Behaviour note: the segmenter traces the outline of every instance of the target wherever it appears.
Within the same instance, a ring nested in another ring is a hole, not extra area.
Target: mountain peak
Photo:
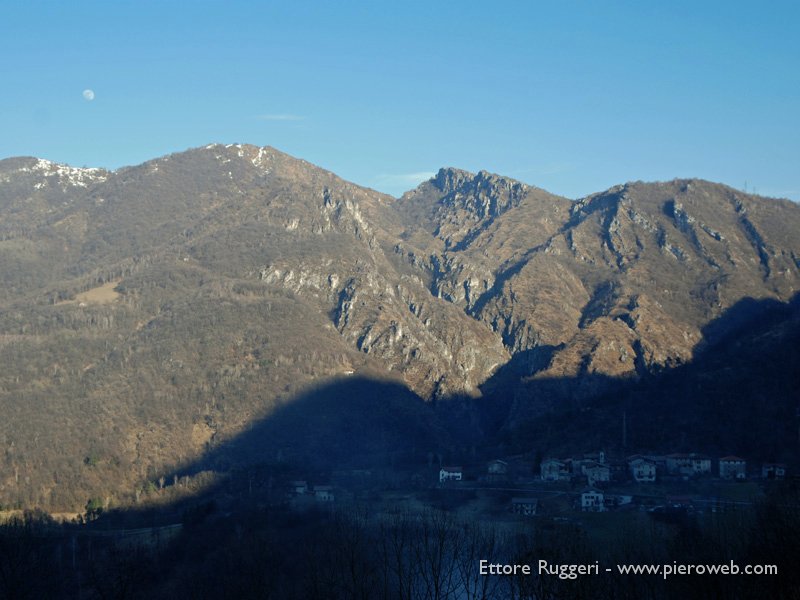
[[[452,167],[444,167],[439,169],[432,181],[435,186],[444,193],[449,193],[461,186],[466,182],[470,182],[475,178],[475,174],[470,172]]]
[[[478,192],[493,193],[503,190],[508,191],[523,192],[530,188],[526,184],[485,170],[480,170],[477,174],[464,170],[452,167],[445,167],[440,169],[431,181],[440,190],[447,195],[453,192],[468,193],[474,193]]]

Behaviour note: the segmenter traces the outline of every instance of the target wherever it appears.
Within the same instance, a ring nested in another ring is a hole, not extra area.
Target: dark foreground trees
[[[188,511],[180,534],[168,541],[152,536],[134,538],[107,528],[105,515],[87,526],[58,526],[40,515],[29,514],[0,526],[0,598],[229,598],[400,600],[493,600],[718,598],[800,598],[800,512],[797,491],[783,491],[758,507],[733,513],[696,515],[674,514],[657,519],[634,513],[601,535],[585,523],[563,523],[550,520],[486,523],[460,518],[442,511],[375,512],[366,507],[332,511],[314,509],[298,512],[283,508],[241,508],[229,513],[211,509]],[[600,563],[604,567],[619,564],[716,564],[725,563],[778,565],[778,575],[746,576],[687,576],[621,575],[604,571],[571,579],[537,573],[539,559],[555,565]],[[479,574],[481,559],[496,564],[525,564],[531,566],[531,575],[489,576]]]

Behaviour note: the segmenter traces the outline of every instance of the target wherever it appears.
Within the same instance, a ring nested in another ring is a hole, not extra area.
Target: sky
[[[484,2],[436,0],[392,2],[150,1],[33,1],[3,3],[0,13],[0,157],[35,156],[73,165],[116,168],[213,142],[268,145],[319,165],[361,185],[399,196],[444,166],[496,172],[574,199],[628,181],[700,177],[769,196],[800,198],[800,2],[602,2],[554,1]]]

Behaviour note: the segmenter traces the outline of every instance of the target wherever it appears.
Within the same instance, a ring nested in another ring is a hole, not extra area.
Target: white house
[[[711,458],[701,455],[693,453],[691,454],[671,454],[665,457],[665,464],[667,473],[674,475],[694,476],[711,473]]]
[[[727,456],[719,459],[719,474],[721,479],[731,479],[742,480],[746,478],[746,460],[735,456]]]
[[[592,461],[588,461],[583,465],[582,470],[583,474],[587,477],[588,484],[591,488],[600,482],[606,482],[610,481],[611,470],[608,465],[599,463]]]
[[[766,463],[762,465],[762,478],[769,480],[781,480],[785,479],[786,473],[786,465],[781,463]]]
[[[542,481],[554,481],[569,480],[571,477],[569,461],[563,461],[553,458],[543,460],[540,467],[541,477]]]
[[[524,516],[535,516],[538,508],[538,500],[534,498],[518,497],[520,498],[512,498],[511,505],[511,509],[513,513]]]
[[[584,512],[605,512],[604,492],[598,490],[589,488],[591,489],[584,490],[581,495],[581,510]]]
[[[694,475],[710,474],[712,470],[712,462],[710,457],[696,454],[692,454],[692,470]]]
[[[462,467],[458,466],[452,467],[441,467],[439,474],[439,479],[440,483],[451,481],[461,481],[463,476],[463,472]]]
[[[500,459],[497,459],[489,462],[487,467],[487,471],[489,475],[503,475],[507,474],[508,470],[508,463]]]
[[[633,479],[639,483],[651,483],[656,481],[656,466],[653,461],[640,457],[636,457],[629,460],[629,465]]]
[[[330,486],[316,485],[318,486],[314,486],[314,497],[316,501],[321,502],[333,502],[334,500],[333,488]]]
[[[623,506],[631,505],[633,500],[633,496],[626,494],[611,494],[613,495],[606,494],[604,499],[605,507],[615,508]]]
[[[293,493],[297,495],[305,495],[308,491],[308,485],[306,481],[291,481],[290,487]]]

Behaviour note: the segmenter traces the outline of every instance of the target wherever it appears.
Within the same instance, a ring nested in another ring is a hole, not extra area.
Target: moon
[[[93,90],[89,89],[85,89],[82,93],[84,99],[88,101],[90,101],[94,100],[95,96],[95,94]]]

